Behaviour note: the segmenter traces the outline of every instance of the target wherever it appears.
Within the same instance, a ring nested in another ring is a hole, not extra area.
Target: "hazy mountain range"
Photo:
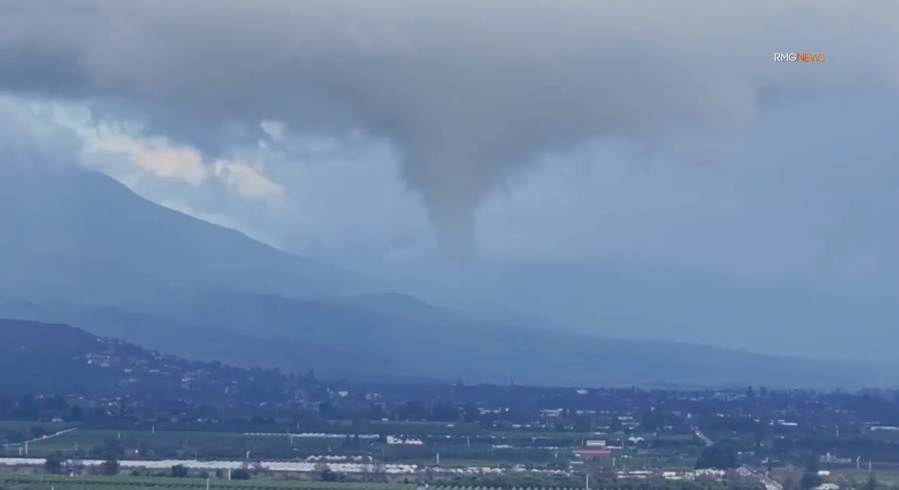
[[[488,280],[459,273],[441,284],[441,276],[398,269],[388,274],[370,270],[364,274],[282,252],[233,231],[168,209],[141,198],[108,176],[78,169],[0,164],[0,316],[67,323],[100,335],[120,337],[149,348],[197,359],[302,370],[309,369],[336,376],[416,376],[477,381],[571,384],[752,384],[823,386],[854,386],[895,383],[888,369],[881,366],[757,354],[666,340],[718,343],[722,340],[768,352],[815,354],[822,344],[813,338],[821,325],[849,349],[866,343],[852,343],[865,329],[839,330],[863,319],[890,318],[888,305],[860,305],[809,294],[769,289],[763,284],[741,284],[695,273],[614,264],[590,269],[574,265],[527,264],[508,268]],[[870,342],[880,348],[872,358],[889,359],[890,342]],[[605,339],[591,332],[667,341]]]

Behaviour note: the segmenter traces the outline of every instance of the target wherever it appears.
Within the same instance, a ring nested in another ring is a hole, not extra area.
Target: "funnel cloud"
[[[660,2],[600,2],[593,0],[494,0],[472,3],[449,0],[172,0],[7,0],[0,4],[0,88],[19,94],[73,100],[106,100],[132,111],[151,107],[171,123],[164,129],[175,136],[190,126],[237,122],[283,121],[288,131],[345,134],[358,130],[393,141],[403,152],[403,177],[421,196],[446,252],[466,256],[474,250],[473,226],[479,204],[516,168],[525,168],[547,151],[563,151],[593,138],[620,138],[686,161],[718,162],[753,122],[763,94],[804,92],[896,82],[898,59],[879,55],[899,46],[899,5],[895,2],[829,2],[794,0],[778,2],[683,0]],[[774,52],[812,51],[826,54],[824,63],[775,63]]]

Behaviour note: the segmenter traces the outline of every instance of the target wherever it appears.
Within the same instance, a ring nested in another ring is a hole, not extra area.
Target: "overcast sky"
[[[475,4],[446,0],[288,0],[220,1],[7,0],[0,3],[0,145],[4,155],[82,164],[106,172],[153,201],[238,230],[287,250],[331,257],[350,254],[386,260],[410,260],[429,253],[478,254],[493,259],[626,259],[691,266],[749,276],[796,279],[873,295],[899,292],[899,106],[895,90],[899,76],[899,3],[824,1],[591,1],[493,0]],[[775,63],[774,52],[822,51],[824,63]]]

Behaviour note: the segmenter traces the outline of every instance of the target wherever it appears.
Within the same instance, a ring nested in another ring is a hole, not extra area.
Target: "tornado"
[[[811,93],[880,83],[894,87],[899,76],[899,58],[881,55],[899,47],[899,2],[871,2],[861,9],[853,3],[786,0],[780,2],[672,0],[661,3],[584,0],[486,0],[474,3],[451,0],[181,0],[177,2],[93,0],[6,0],[0,3],[0,91],[74,102],[101,101],[109,111],[129,115],[150,113],[165,123],[153,128],[164,136],[189,143],[197,126],[214,128],[233,121],[257,128],[261,120],[284,121],[293,133],[323,133],[338,136],[358,131],[393,142],[402,150],[403,178],[421,197],[445,254],[456,258],[476,254],[475,224],[480,206],[511,172],[526,169],[548,151],[566,151],[590,139],[624,139],[644,149],[666,153],[674,160],[715,162],[724,159],[717,152],[745,133],[757,116],[762,93]],[[772,53],[801,50],[826,53],[826,62],[800,65],[772,62]],[[223,152],[229,141],[218,142]]]

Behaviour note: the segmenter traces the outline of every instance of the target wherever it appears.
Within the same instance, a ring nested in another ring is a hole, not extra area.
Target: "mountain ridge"
[[[154,347],[179,340],[179,353],[205,358],[220,357],[247,365],[257,363],[292,369],[326,369],[337,375],[406,375],[414,373],[433,378],[568,385],[637,384],[675,382],[687,384],[753,383],[825,386],[860,386],[880,378],[879,367],[755,354],[692,344],[607,338],[498,318],[485,319],[421,301],[415,297],[372,289],[365,281],[319,262],[280,252],[239,233],[169,210],[142,198],[109,177],[81,169],[51,171],[0,165],[0,247],[0,299],[7,313],[30,319],[69,323],[95,333],[114,335]],[[582,291],[586,298],[597,302],[598,292]],[[553,283],[538,283],[536,289],[552,287]],[[614,296],[598,298],[608,304]]]
[[[11,259],[0,265],[0,272],[25,280],[36,271],[42,272],[39,280],[50,284],[63,273],[80,286],[90,285],[97,271],[112,276],[115,283],[139,283],[133,290],[133,295],[145,295],[155,287],[176,285],[183,287],[224,287],[259,292],[276,292],[300,296],[324,291],[334,294],[358,291],[364,281],[350,273],[316,261],[280,251],[234,230],[197,219],[146,200],[112,178],[100,173],[78,168],[51,169],[29,166],[0,164],[0,229],[4,230],[0,244]],[[61,283],[60,297],[71,293],[72,286]],[[40,270],[40,264],[53,262],[52,271]]]
[[[447,334],[435,337],[426,329],[417,337],[389,352],[382,350],[396,343],[392,337],[385,337],[380,345],[367,339],[350,349],[342,350],[320,339],[310,339],[305,329],[262,338],[244,336],[218,328],[203,328],[159,318],[108,309],[97,312],[62,312],[52,316],[33,307],[29,316],[20,306],[18,318],[33,320],[50,319],[75,325],[93,333],[117,337],[156,349],[172,344],[179,345],[173,353],[197,360],[226,362],[248,368],[257,365],[299,371],[312,368],[328,376],[405,376],[412,372],[430,379],[454,380],[459,378],[475,382],[503,383],[511,379],[525,384],[580,386],[649,386],[672,384],[696,386],[765,385],[772,387],[858,388],[890,383],[880,367],[876,366],[767,355],[694,344],[560,335],[549,337],[540,330],[501,330],[484,333],[477,347],[469,348],[469,341],[458,342],[458,335],[477,335],[476,329],[466,331],[450,330]],[[427,362],[435,356],[452,359],[461,358],[462,362]],[[0,303],[0,315],[11,316],[10,303]],[[410,356],[403,355],[402,350],[420,345]],[[323,350],[318,346],[330,346],[331,350]],[[429,337],[433,341],[421,346]]]

